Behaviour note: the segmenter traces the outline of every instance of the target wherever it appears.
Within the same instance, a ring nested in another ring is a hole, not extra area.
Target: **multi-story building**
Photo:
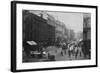
[[[83,16],[83,39],[85,40],[89,40],[87,39],[91,40],[91,14],[87,13],[86,12]]]
[[[47,22],[50,26],[51,25],[55,27],[55,38],[58,39],[56,38],[61,38],[62,39],[67,38],[68,32],[66,27],[64,23],[59,20],[57,20],[51,15],[47,13],[46,12],[47,16]]]
[[[46,19],[45,19],[41,16],[44,16],[42,14],[39,16],[33,13],[31,13],[27,11],[23,11],[23,41],[30,41],[28,40],[35,41],[37,43],[43,42],[41,43],[46,42],[48,42],[49,43],[55,40],[55,27],[48,24]]]
[[[46,12],[42,11],[25,11],[24,9],[23,14],[23,38],[24,42],[26,40],[32,40],[38,42],[45,41],[50,43],[55,42],[55,40],[59,37],[62,39],[66,38],[67,40],[68,36],[68,30],[65,25],[64,23],[59,20],[56,20],[53,16]]]

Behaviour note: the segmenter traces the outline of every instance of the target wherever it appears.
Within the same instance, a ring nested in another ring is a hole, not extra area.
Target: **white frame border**
[[[16,24],[17,28],[16,26],[17,30],[17,36],[16,40],[17,38],[16,42],[17,40],[16,47],[17,45],[16,50],[16,62],[17,70],[28,69],[33,69],[46,68],[61,67],[68,67],[79,66],[92,65],[96,65],[96,59],[95,61],[96,57],[96,45],[93,45],[96,43],[96,39],[94,38],[96,38],[95,33],[96,35],[96,19],[95,21],[96,17],[96,9],[89,8],[85,8],[84,6],[84,8],[78,7],[69,7],[65,6],[67,7],[54,6],[40,5],[36,5],[32,4],[34,5],[22,4],[17,4],[16,8],[17,10],[16,9],[17,19]],[[67,62],[63,61],[51,62],[46,62],[38,63],[40,62],[36,63],[37,62],[33,63],[22,63],[22,11],[23,9],[28,10],[42,10],[57,11],[76,12],[82,12],[91,13],[91,48],[92,46],[91,51],[92,49],[91,54],[91,60],[82,60],[66,61]]]

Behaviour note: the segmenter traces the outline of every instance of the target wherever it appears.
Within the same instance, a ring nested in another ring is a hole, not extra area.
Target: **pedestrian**
[[[61,51],[61,56],[63,56],[63,51]]]

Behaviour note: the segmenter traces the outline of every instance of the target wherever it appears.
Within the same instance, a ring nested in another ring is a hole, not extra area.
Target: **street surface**
[[[68,51],[67,49],[65,54],[65,51],[63,49],[62,54],[60,52],[56,53],[56,51],[52,52],[49,53],[52,55],[54,55],[55,52],[55,61],[62,61],[75,60],[83,60],[87,59],[83,57],[83,53],[81,56],[78,54],[76,59],[74,55],[71,55],[69,58]],[[45,62],[43,61],[47,62],[45,61],[51,61],[47,59],[49,58],[28,58],[24,59],[25,61],[26,62]]]

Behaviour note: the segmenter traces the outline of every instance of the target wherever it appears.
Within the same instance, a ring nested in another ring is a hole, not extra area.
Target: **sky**
[[[46,12],[49,14],[53,15],[55,19],[59,20],[65,24],[67,28],[74,30],[74,32],[78,33],[76,32],[82,32],[83,30],[83,13],[76,13],[72,12],[74,13],[70,12]]]

